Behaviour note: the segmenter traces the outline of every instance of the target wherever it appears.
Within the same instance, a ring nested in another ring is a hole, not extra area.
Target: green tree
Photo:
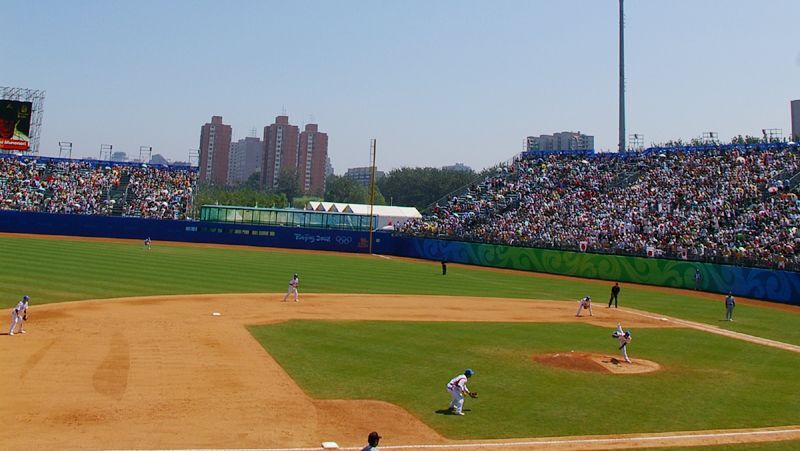
[[[277,193],[284,193],[290,204],[294,198],[299,196],[300,192],[299,181],[299,174],[296,168],[287,167],[282,169],[278,177],[277,184]]]
[[[273,193],[264,191],[245,185],[234,187],[223,187],[204,184],[200,184],[197,189],[194,202],[195,210],[195,217],[198,217],[199,210],[202,205],[222,205],[273,208],[285,208],[288,204],[285,195],[278,193]]]
[[[391,205],[414,206],[421,211],[444,196],[454,191],[464,188],[477,181],[477,176],[474,171],[456,171],[433,168],[401,168],[389,172],[379,183],[378,187],[385,198],[391,198]]]
[[[329,202],[368,204],[370,200],[369,197],[369,189],[347,177],[337,176],[334,175],[327,178],[326,185],[325,200]],[[374,205],[384,205],[386,201],[384,197],[376,186],[374,200]]]

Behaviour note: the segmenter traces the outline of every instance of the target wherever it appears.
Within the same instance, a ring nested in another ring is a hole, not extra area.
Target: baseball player
[[[26,294],[18,303],[11,313],[12,320],[11,321],[11,325],[9,331],[9,335],[13,337],[15,327],[19,324],[18,333],[24,334],[23,321],[27,321],[27,311],[29,298]]]
[[[579,306],[575,316],[577,317],[581,316],[581,311],[584,309],[588,309],[589,311],[590,316],[593,316],[591,305],[591,297],[587,295],[579,301]]]
[[[144,241],[144,245],[147,250],[150,250],[151,248],[151,241],[150,237],[147,237]]]
[[[294,294],[294,302],[298,302],[298,292],[299,278],[297,274],[294,274],[288,285],[288,290],[282,302],[286,302],[287,298],[292,294]]]
[[[451,394],[451,401],[447,410],[451,411],[456,415],[465,415],[462,411],[465,395],[470,395],[470,392],[466,384],[468,379],[471,378],[474,373],[471,369],[466,369],[463,374],[458,375],[449,381],[446,386],[446,390]]]
[[[726,313],[726,321],[733,321],[733,313],[735,306],[735,299],[732,295],[730,291],[725,299]]]
[[[631,342],[632,338],[630,331],[623,331],[620,323],[618,323],[617,329],[612,333],[612,337],[616,338],[619,342],[620,346],[619,347],[626,363],[631,363],[627,353],[627,345]]]

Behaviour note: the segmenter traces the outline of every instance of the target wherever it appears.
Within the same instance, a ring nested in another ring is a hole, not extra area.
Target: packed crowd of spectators
[[[518,160],[444,205],[434,208],[431,215],[405,223],[400,232],[417,235],[492,243],[631,255],[643,255],[796,270],[800,272],[800,204],[790,179],[800,171],[800,158],[796,147],[784,145],[767,148],[716,148],[701,150],[638,154],[556,155],[533,155]]]
[[[56,213],[98,215],[121,215],[165,219],[184,219],[188,216],[191,205],[192,190],[196,183],[196,172],[187,170],[112,164],[105,162],[77,161],[54,159],[40,159],[9,156],[1,156],[0,161],[0,209]]]
[[[173,219],[185,219],[191,204],[193,188],[196,184],[196,172],[185,170],[176,170],[168,171],[151,167],[131,168],[129,178],[127,200],[124,210],[125,216],[134,216],[148,218]]]

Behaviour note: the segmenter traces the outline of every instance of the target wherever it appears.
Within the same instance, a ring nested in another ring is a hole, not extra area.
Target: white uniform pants
[[[451,387],[449,385],[445,387],[451,396],[451,401],[448,409],[455,409],[455,413],[461,413],[462,411],[464,400],[464,395],[459,387]]]
[[[12,310],[12,318],[11,325],[9,331],[9,335],[13,334],[14,332],[15,327],[19,324],[19,332],[23,332],[23,320],[21,316],[19,316],[15,310]]]
[[[627,343],[624,343],[621,347],[621,351],[625,362],[629,363],[631,362],[628,356],[627,351]]]
[[[298,300],[298,293],[297,288],[290,285],[287,293],[285,296],[283,301],[286,301],[289,296],[293,294],[294,294],[294,301],[297,302]]]
[[[576,311],[576,316],[580,316],[581,310],[582,310],[584,306],[584,302],[579,302],[579,306],[577,312]],[[591,303],[588,303],[588,308],[590,316],[593,316],[592,312]]]

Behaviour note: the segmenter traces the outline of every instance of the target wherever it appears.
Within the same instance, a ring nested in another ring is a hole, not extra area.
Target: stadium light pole
[[[113,145],[107,144],[101,144],[100,147],[100,154],[99,159],[103,161],[103,156],[105,152],[107,155],[107,160],[110,161],[112,153]]]
[[[71,156],[73,144],[72,142],[67,142],[59,141],[58,146],[59,144],[59,157],[61,158],[63,153],[64,154],[69,154],[68,158],[71,159]]]
[[[619,131],[618,152],[625,152],[626,129],[625,118],[625,83],[624,60],[624,11],[623,0],[619,0]]]
[[[371,139],[371,170],[370,193],[369,202],[370,200],[370,215],[369,238],[369,252],[371,256],[373,252],[373,212],[374,200],[375,186],[376,164],[376,139]]]

